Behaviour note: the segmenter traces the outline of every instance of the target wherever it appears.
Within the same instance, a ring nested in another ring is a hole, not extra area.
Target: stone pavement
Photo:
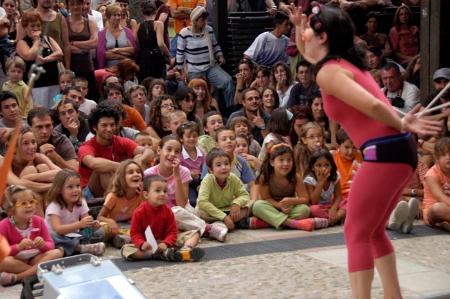
[[[256,230],[241,230],[229,234],[226,243],[205,240],[199,245],[206,250],[205,258],[197,263],[174,264],[156,261],[134,262],[124,262],[119,257],[119,251],[109,247],[104,258],[112,259],[148,298],[303,298],[307,299],[326,298],[350,298],[351,296],[346,268],[346,252],[343,240],[342,227],[334,227],[310,233],[290,230],[277,231],[272,229]],[[450,234],[423,226],[417,225],[410,236],[389,232],[397,253],[397,261],[401,286],[404,298],[450,298]],[[19,298],[21,286],[16,286],[0,290],[0,298]],[[373,285],[372,298],[383,298],[382,286],[379,279],[376,275]]]

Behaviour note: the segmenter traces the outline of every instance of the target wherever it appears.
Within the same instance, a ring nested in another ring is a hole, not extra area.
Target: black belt
[[[387,136],[370,140],[364,143],[361,147],[364,161],[384,163],[402,163],[410,165],[415,170],[417,166],[417,151],[416,144],[410,132],[396,135]]]

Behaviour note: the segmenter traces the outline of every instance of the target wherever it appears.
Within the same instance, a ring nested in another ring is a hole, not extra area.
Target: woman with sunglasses
[[[409,132],[427,135],[435,135],[441,130],[440,115],[432,119],[415,115],[421,106],[415,107],[401,120],[366,69],[364,52],[354,45],[354,26],[348,14],[338,8],[315,6],[309,20],[301,8],[290,5],[289,10],[290,20],[296,27],[296,44],[302,56],[311,63],[316,64],[317,71],[317,82],[321,90],[325,111],[329,117],[341,124],[357,147],[361,147],[365,160],[353,181],[344,229],[346,244],[348,251],[348,266],[353,298],[370,298],[375,265],[381,278],[385,298],[402,298],[397,273],[394,249],[385,231],[385,225],[403,190],[413,174],[417,164],[416,146]]]

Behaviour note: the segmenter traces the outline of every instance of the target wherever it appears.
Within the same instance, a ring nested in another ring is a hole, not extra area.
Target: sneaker
[[[316,217],[312,220],[314,220],[314,229],[316,229],[327,228],[329,225],[329,220],[326,218],[318,218]]]
[[[250,217],[249,218],[249,228],[252,229],[258,229],[271,227],[271,225],[264,221],[254,216]]]
[[[177,251],[176,251],[174,256],[176,261],[181,262],[195,262],[199,260],[203,257],[205,253],[203,249],[199,248],[193,248],[185,247],[181,249]]]
[[[403,201],[399,201],[397,205],[391,214],[388,223],[388,229],[393,230],[400,230],[401,226],[407,221],[409,213],[409,207],[407,202]]]
[[[90,244],[80,245],[80,252],[83,253],[90,253],[97,256],[102,256],[105,251],[105,245],[103,242],[99,242],[99,243]]]
[[[413,223],[418,211],[419,207],[419,203],[418,199],[414,198],[411,198],[408,203],[408,213],[406,221],[402,224],[400,229],[403,233],[408,234],[412,231],[413,227]]]
[[[17,279],[17,275],[13,273],[3,272],[1,272],[0,275],[0,285],[3,286],[9,286],[13,285],[18,282]]]
[[[215,239],[221,242],[224,242],[227,234],[228,232],[228,228],[223,224],[219,222],[215,222],[211,224],[211,227],[209,231],[209,237],[213,239]]]
[[[123,245],[131,243],[131,239],[130,236],[126,235],[116,235],[112,240],[113,247],[119,249],[120,249],[124,246]]]
[[[161,258],[164,260],[171,261],[180,261],[176,254],[176,250],[174,248],[170,247],[169,247],[161,254]]]

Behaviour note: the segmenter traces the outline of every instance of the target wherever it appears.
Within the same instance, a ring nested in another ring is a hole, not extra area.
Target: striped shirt
[[[215,64],[215,61],[211,62],[208,47],[208,43],[203,33],[197,33],[193,34],[190,27],[185,27],[180,32],[177,41],[177,51],[176,56],[177,68],[182,69],[185,62],[188,68],[188,72],[203,72],[208,70],[211,66]],[[220,47],[216,40],[212,27],[206,25],[206,30],[209,34],[215,59],[216,58],[223,55]]]

